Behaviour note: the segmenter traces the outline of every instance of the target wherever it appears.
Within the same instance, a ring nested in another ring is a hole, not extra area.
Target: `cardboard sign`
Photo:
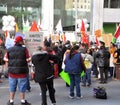
[[[27,32],[29,33],[25,33],[25,44],[29,51],[32,56],[33,52],[35,52],[36,51],[38,46],[42,46],[43,44],[43,32]]]

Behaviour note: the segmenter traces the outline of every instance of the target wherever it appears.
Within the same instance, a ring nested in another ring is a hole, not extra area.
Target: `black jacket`
[[[45,82],[45,81],[54,77],[53,72],[53,67],[50,61],[51,60],[55,62],[53,63],[57,63],[58,60],[56,56],[55,55],[47,54],[47,52],[45,51],[41,51],[34,53],[32,57],[32,62],[35,68],[35,74],[34,78],[35,82]]]
[[[10,48],[7,50],[8,54],[8,60],[9,58],[8,65],[8,71],[9,73],[18,74],[24,74],[28,73],[29,69],[28,71],[28,64],[26,60],[26,55],[25,51],[26,53],[26,48],[24,47],[21,46],[23,45],[17,44],[15,46]]]
[[[96,54],[96,56],[98,59],[97,63],[98,67],[109,67],[109,66],[110,53],[109,52],[105,47],[104,47],[102,45]]]

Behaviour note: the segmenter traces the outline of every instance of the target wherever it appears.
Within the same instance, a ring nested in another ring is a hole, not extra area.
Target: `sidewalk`
[[[66,87],[66,85],[64,81],[60,78],[58,78],[54,80],[55,87],[56,91],[56,97],[57,105],[120,105],[120,81],[110,80],[109,80],[107,84],[99,84],[99,81],[94,78],[92,78],[92,86],[90,87],[82,87],[81,85],[81,90],[83,97],[83,99],[71,99],[68,97],[69,93],[69,87]],[[31,102],[32,105],[41,105],[41,102],[40,89],[39,85],[33,81],[31,81],[31,85],[32,89],[31,92],[26,92],[26,99],[29,101],[27,102]],[[6,105],[6,104],[9,99],[9,90],[8,83],[7,79],[3,79],[3,83],[0,83],[0,105]],[[94,97],[93,96],[93,87],[97,87],[95,86],[104,86],[106,89],[108,95],[108,99],[107,100],[97,99]],[[15,105],[20,105],[20,100],[18,91],[15,96]],[[48,105],[51,105],[51,103],[48,96]]]

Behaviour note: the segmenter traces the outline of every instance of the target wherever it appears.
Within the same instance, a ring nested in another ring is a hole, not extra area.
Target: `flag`
[[[89,45],[89,40],[87,35],[86,32],[84,21],[82,19],[81,30],[80,28],[81,36],[82,43],[85,43]]]
[[[19,30],[17,22],[15,26],[16,32],[20,31]]]
[[[23,28],[25,26],[24,15],[22,15],[22,22]]]
[[[61,78],[69,85],[70,85],[70,78],[68,73],[66,73],[63,69],[62,72],[60,74]]]
[[[66,73],[63,69],[61,73],[60,71],[60,75],[63,80],[69,85],[70,85],[70,78],[68,73]],[[84,69],[80,75],[80,78],[82,78],[85,74]]]
[[[40,22],[40,18],[38,21],[38,25],[37,23],[39,31],[42,30],[41,23]]]
[[[38,29],[36,21],[34,21],[33,20],[32,25],[29,31],[32,32],[39,32],[39,29]]]
[[[99,42],[96,36],[96,45],[99,46]]]
[[[120,27],[119,25],[114,35],[115,38],[117,39],[120,35]]]
[[[116,43],[116,38],[112,38],[112,43]]]
[[[102,35],[102,33],[100,29],[99,29],[95,31],[95,36],[97,37],[101,37]]]
[[[8,38],[6,37],[10,38],[10,34],[9,31],[6,30],[5,33],[5,38]]]
[[[0,46],[3,42],[1,38],[0,37]]]
[[[14,46],[15,42],[14,44],[14,39],[13,39],[9,37],[7,37],[5,41],[5,46],[7,49]]]
[[[60,19],[57,24],[56,27],[55,27],[57,32],[59,33],[63,33],[62,25],[61,20],[62,19]]]
[[[24,39],[25,39],[25,35],[24,34],[20,32],[16,32],[15,35],[15,37],[20,36]]]

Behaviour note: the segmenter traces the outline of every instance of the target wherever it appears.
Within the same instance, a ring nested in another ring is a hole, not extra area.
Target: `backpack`
[[[100,87],[98,86],[97,88],[93,88],[94,96],[99,99],[107,99],[107,93],[104,87]]]

